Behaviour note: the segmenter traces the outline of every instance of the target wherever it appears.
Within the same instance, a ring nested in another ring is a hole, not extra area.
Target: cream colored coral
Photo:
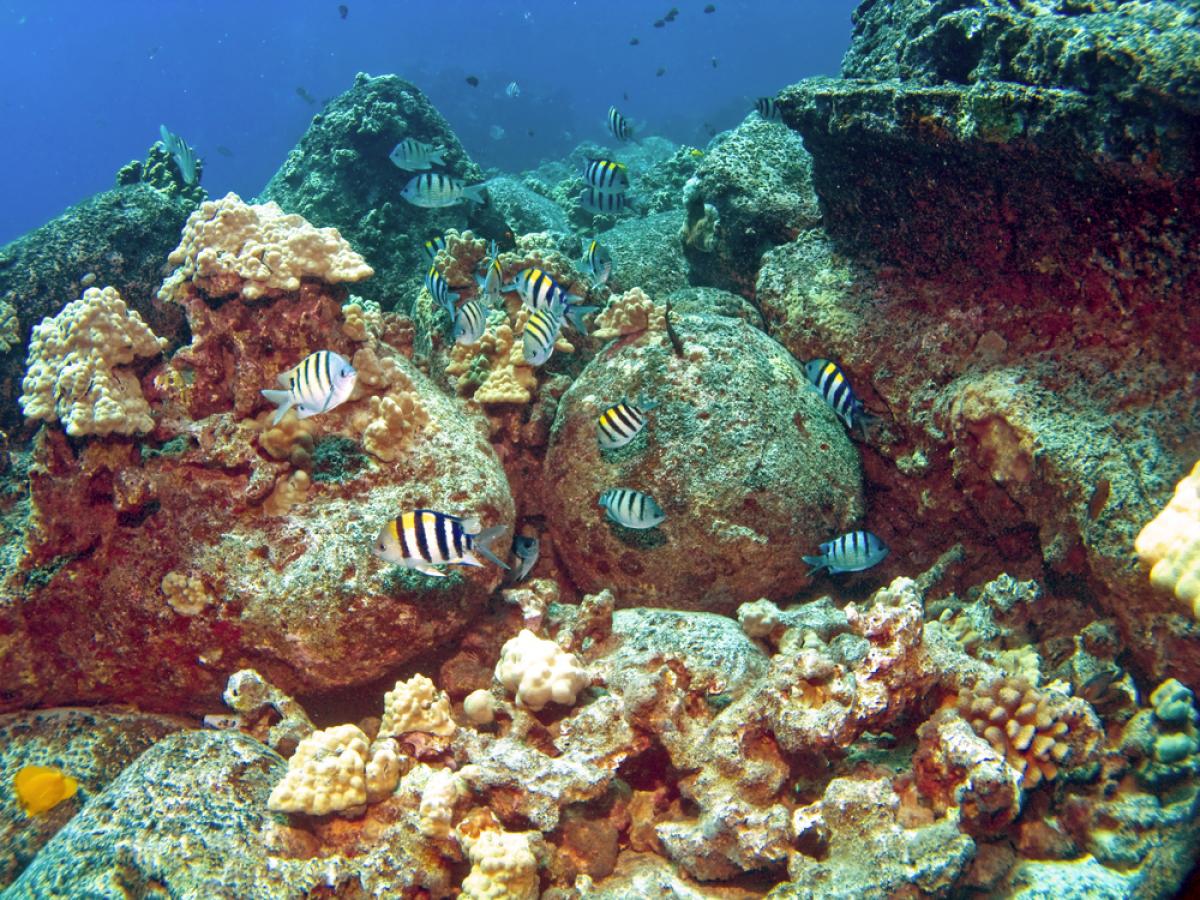
[[[386,692],[384,701],[385,709],[380,726],[380,735],[397,735],[413,732],[423,732],[447,737],[453,735],[456,726],[452,718],[449,700],[445,693],[437,690],[433,682],[424,675],[416,674],[406,682],[398,681],[392,691]]]
[[[574,703],[579,692],[590,683],[590,678],[574,654],[563,651],[554,641],[540,638],[526,628],[504,644],[494,675],[507,689],[515,694],[518,703],[535,711],[540,710],[550,702],[569,705]]]
[[[316,732],[301,741],[289,762],[286,776],[273,790],[268,800],[268,808],[274,811],[323,815],[363,805],[367,802],[366,770],[368,743],[366,735],[355,725],[340,725]]]
[[[419,827],[422,833],[429,837],[448,838],[453,830],[456,806],[467,795],[467,783],[461,774],[449,769],[438,769],[431,774],[422,791],[419,808]]]
[[[748,636],[756,638],[764,638],[772,634],[782,623],[780,608],[769,599],[763,598],[751,603],[744,603],[737,609],[737,618],[743,630]]]
[[[596,316],[593,336],[601,340],[608,340],[649,330],[666,331],[665,307],[655,304],[640,287],[634,287],[610,301],[603,311]]]
[[[264,503],[262,508],[268,515],[277,516],[285,515],[292,506],[305,500],[312,481],[306,471],[298,470],[288,475],[282,475],[277,479],[273,491]]]
[[[418,402],[415,393],[407,392],[371,397],[366,424],[362,429],[364,449],[381,460],[389,462],[398,458],[410,444],[414,435],[418,434],[429,422],[428,414]],[[362,423],[362,417],[357,417],[356,424]]]
[[[366,788],[368,802],[377,802],[391,795],[397,787],[401,774],[401,757],[399,747],[396,741],[390,738],[385,738],[372,744],[368,761],[365,768]]]
[[[270,425],[269,420],[274,416],[274,410],[267,410],[259,416],[258,420],[263,430],[259,432],[257,440],[260,447],[271,457],[278,460],[287,460],[296,466],[307,466],[311,461],[311,456],[314,446],[316,427],[312,419],[299,419],[293,406],[276,425]]]
[[[478,725],[490,724],[495,718],[495,699],[489,691],[480,689],[472,692],[463,699],[463,712],[472,723]]]
[[[405,380],[395,359],[388,356],[380,357],[373,347],[362,347],[355,351],[352,364],[358,374],[350,400],[356,400],[371,393],[380,393]]]
[[[170,570],[163,578],[160,585],[169,605],[177,612],[186,616],[195,616],[214,601],[200,577]]]
[[[342,309],[343,317],[342,332],[353,341],[365,342],[378,336],[382,328],[382,320],[381,309],[377,303],[352,296],[352,302],[343,305]]]
[[[87,289],[81,298],[66,305],[56,316],[47,318],[33,329],[28,354],[28,363],[20,402],[27,418],[61,422],[71,436],[143,433],[151,430],[155,425],[135,374],[121,368],[138,358],[159,355],[167,342],[156,337],[136,311],[130,311],[114,287]]]
[[[344,240],[336,228],[316,228],[299,215],[285,214],[276,203],[247,205],[233,192],[218,200],[204,202],[186,221],[178,247],[167,257],[170,265],[177,267],[158,291],[160,300],[179,300],[188,282],[212,297],[239,293],[248,300],[258,298],[269,292],[285,293],[298,291],[304,277],[331,283],[360,281],[373,275],[373,269]]]
[[[1172,498],[1160,513],[1142,529],[1135,542],[1135,548],[1142,562],[1150,566],[1150,581],[1155,587],[1173,592],[1178,600],[1186,604],[1195,618],[1200,619],[1200,460],[1189,474],[1179,482]]]
[[[462,884],[462,897],[472,900],[535,900],[539,895],[539,888],[536,859],[532,851],[527,833],[512,833],[489,829],[484,831],[469,845],[468,856],[473,868]]]
[[[506,322],[488,331],[473,345],[456,344],[450,351],[446,374],[457,378],[456,389],[460,396],[470,396],[483,405],[521,404],[528,403],[537,387],[537,378],[532,368],[524,363],[520,342],[515,341],[514,326]],[[480,357],[488,361],[488,373],[472,394],[473,381],[463,377],[470,372]],[[518,321],[523,322],[522,313],[517,312]]]

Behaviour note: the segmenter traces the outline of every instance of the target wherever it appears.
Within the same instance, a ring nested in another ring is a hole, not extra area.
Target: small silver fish
[[[485,184],[467,185],[460,180],[441,173],[427,172],[415,176],[409,181],[401,192],[401,197],[411,204],[423,208],[443,208],[455,205],[465,200],[481,204],[485,202],[483,192]]]
[[[389,159],[400,169],[408,171],[421,171],[430,169],[434,165],[445,166],[444,155],[446,151],[443,147],[427,144],[412,138],[405,138],[396,145],[389,155]]]
[[[505,90],[505,95],[512,99],[515,99],[519,97],[521,93],[521,89],[516,81],[512,81],[507,86]]]
[[[850,430],[861,430],[865,438],[865,421],[867,417],[862,404],[856,396],[842,370],[836,363],[825,359],[814,359],[805,364],[804,370],[807,377],[828,404]]]
[[[513,553],[519,562],[510,579],[513,584],[525,579],[537,562],[539,555],[539,539],[522,535],[518,535],[514,538],[513,547]]]
[[[646,422],[646,412],[654,408],[653,404],[636,404],[623,400],[607,408],[597,420],[597,434],[599,446],[607,450],[617,449],[630,443],[644,429]]]
[[[491,550],[489,544],[505,532],[505,526],[495,526],[481,530],[479,520],[471,517],[466,519],[429,509],[419,509],[407,512],[383,526],[372,548],[372,552],[379,558],[433,577],[446,577],[436,566],[453,565],[483,566],[476,553],[505,569],[509,568]]]
[[[872,567],[882,561],[890,552],[888,547],[876,536],[870,532],[858,530],[844,534],[819,546],[820,555],[802,557],[804,562],[814,567],[808,574],[812,576],[825,567],[832,574],[861,571]]]
[[[281,420],[288,410],[294,407],[299,418],[303,419],[330,410],[347,400],[354,387],[357,373],[351,364],[337,353],[325,349],[311,354],[294,367],[278,375],[278,381],[285,390],[265,389],[260,391],[266,399],[279,406],[270,424],[275,425]]]
[[[529,316],[522,333],[524,361],[533,366],[541,366],[553,355],[554,346],[560,334],[563,321],[563,307],[557,301],[553,306],[536,310]]]
[[[489,245],[489,254],[484,260],[485,274],[481,276],[477,275],[476,279],[482,295],[489,305],[496,306],[501,300],[503,275],[502,268],[499,262],[497,244],[493,239]]]
[[[171,154],[177,165],[184,182],[189,185],[196,183],[197,179],[197,160],[193,149],[179,136],[169,131],[165,125],[160,125],[160,134],[162,142],[167,152]]]
[[[589,212],[596,213],[611,214],[623,211],[630,206],[624,191],[604,191],[591,186],[582,191],[580,198],[580,204],[583,209]]]
[[[583,257],[586,269],[593,279],[592,288],[600,287],[606,283],[612,272],[612,258],[609,251],[594,239],[583,239]]]
[[[666,514],[652,497],[643,492],[627,488],[612,488],[604,491],[599,497],[599,505],[605,509],[609,519],[623,526],[634,529],[647,529],[657,526],[665,520]]]
[[[486,328],[487,315],[478,299],[473,298],[461,306],[455,315],[453,330],[453,336],[456,343],[464,345],[471,345],[477,342],[482,336]]]
[[[424,283],[426,288],[435,301],[445,309],[452,319],[456,317],[455,303],[459,298],[459,294],[450,290],[449,285],[438,271],[435,266],[431,266],[425,277]]]
[[[582,175],[583,179],[587,184],[600,190],[619,191],[627,189],[630,183],[626,164],[614,161],[601,159],[589,159],[585,164]]]
[[[610,106],[607,119],[608,127],[611,134],[619,141],[626,141],[631,140],[634,136],[635,129],[632,123],[623,116],[615,106]]]

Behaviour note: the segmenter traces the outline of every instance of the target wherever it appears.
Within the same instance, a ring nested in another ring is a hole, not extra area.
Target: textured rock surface
[[[638,285],[654,298],[688,286],[687,263],[683,256],[679,233],[684,218],[680,210],[668,210],[643,217],[624,220],[595,237],[613,256],[613,272],[608,284],[617,291]]]
[[[685,354],[678,358],[663,332],[648,332],[634,342],[605,348],[578,376],[560,402],[545,463],[546,477],[559,487],[545,498],[547,518],[558,539],[555,549],[574,582],[586,592],[611,587],[623,605],[654,605],[730,611],[738,604],[767,594],[793,592],[808,581],[798,558],[854,521],[862,509],[856,455],[841,426],[816,392],[809,390],[802,369],[778,345],[742,322],[723,318],[674,316]],[[665,510],[668,519],[655,529],[636,533],[607,521],[597,502],[600,492],[615,486],[649,492]],[[624,397],[659,402],[642,434],[623,449],[601,452],[596,439],[596,421],[603,409]]]
[[[8,782],[16,771],[26,765],[57,766],[80,783],[77,795],[35,818],[26,815],[7,783],[0,795],[0,890],[11,883],[41,848],[87,801],[99,793],[147,748],[170,733],[192,726],[188,720],[145,714],[122,708],[94,709],[62,708],[0,716],[0,768]]]

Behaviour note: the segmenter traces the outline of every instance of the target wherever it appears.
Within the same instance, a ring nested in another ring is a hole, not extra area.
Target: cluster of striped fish
[[[583,316],[595,310],[599,307],[582,305],[584,299],[569,292],[541,268],[531,267],[519,271],[513,283],[502,286],[501,291],[518,291],[524,305],[532,311],[525,324],[522,336],[524,358],[529,365],[540,366],[550,358],[564,322],[568,322],[582,335],[587,336]]]
[[[632,207],[626,194],[630,184],[626,165],[617,161],[602,159],[588,159],[580,175],[587,185],[580,196],[581,206],[587,211],[593,213],[617,213]]]
[[[868,531],[856,530],[841,535],[819,546],[819,554],[802,557],[805,562],[814,567],[809,571],[810,576],[826,568],[832,574],[860,571],[870,568],[882,561],[889,554],[889,549],[880,538]],[[873,418],[864,408],[840,367],[833,361],[817,358],[805,364],[805,375],[850,431],[859,430],[865,440],[868,421]]]
[[[446,310],[452,324],[453,339],[457,343],[467,345],[475,344],[485,333],[489,309],[501,302],[501,270],[495,241],[490,242],[488,255],[482,263],[486,274],[476,277],[479,288],[475,295],[460,306],[457,302],[461,295],[453,290],[437,268],[436,261],[438,252],[446,248],[445,237],[436,237],[425,242],[423,250],[432,263],[424,279],[425,286],[436,303]]]
[[[636,529],[647,529],[660,525],[667,516],[658,503],[647,493],[629,488],[619,487],[605,490],[599,497],[599,506],[604,508],[609,519],[625,527]],[[615,450],[627,446],[644,430],[647,420],[646,414],[656,406],[645,402],[634,403],[624,399],[602,411],[597,423],[597,438],[601,450]]]
[[[443,173],[428,171],[435,165],[445,165],[444,157],[445,149],[427,144],[410,137],[399,142],[389,155],[389,159],[401,170],[420,173],[411,178],[402,190],[400,195],[410,204],[424,208],[443,208],[455,205],[464,200],[477,203],[484,203],[483,189],[485,184],[467,185],[461,180]]]

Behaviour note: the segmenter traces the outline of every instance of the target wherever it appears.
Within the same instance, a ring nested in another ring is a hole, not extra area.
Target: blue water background
[[[715,0],[716,12],[704,15],[702,2],[668,2],[531,0],[527,2],[351,0],[344,20],[336,3],[293,0],[194,2],[139,0],[0,2],[0,99],[7,140],[0,141],[0,243],[11,240],[93,193],[113,186],[116,169],[132,159],[142,159],[163,122],[193,145],[205,163],[203,185],[217,197],[230,189],[250,198],[263,187],[325,101],[350,87],[356,72],[400,74],[423,89],[451,124],[477,163],[510,171],[531,167],[543,158],[561,157],[583,139],[604,140],[603,117],[612,102],[654,133],[697,146],[741,120],[753,99],[812,74],[835,74],[849,41],[852,0]],[[651,25],[675,4],[679,17],[659,29]],[[521,96],[509,99],[504,88],[515,80]],[[480,79],[477,89],[465,83],[468,73]],[[505,131],[502,139],[492,138],[493,125]]]

